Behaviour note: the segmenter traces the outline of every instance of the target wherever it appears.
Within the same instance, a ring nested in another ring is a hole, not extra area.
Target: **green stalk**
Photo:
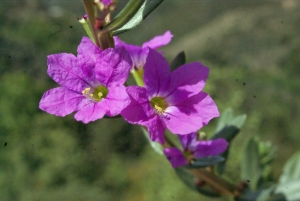
[[[139,70],[134,69],[134,70],[131,71],[131,73],[133,76],[138,86],[142,86],[143,88],[144,84],[143,77],[143,72],[142,72]]]
[[[95,23],[95,19],[94,12],[93,4],[92,0],[83,0],[84,5],[86,12],[88,16],[88,20],[90,24],[90,28],[91,28],[93,34],[94,40],[95,41],[97,46],[100,47],[100,43],[97,36],[97,33],[94,27]]]

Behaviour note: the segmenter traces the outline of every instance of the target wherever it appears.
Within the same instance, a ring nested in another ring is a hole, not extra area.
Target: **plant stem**
[[[88,20],[90,24],[90,25],[93,35],[95,41],[97,46],[101,48],[99,40],[97,36],[97,33],[94,27],[95,23],[95,19],[94,12],[93,4],[92,0],[83,0],[84,5],[86,12],[88,16]]]

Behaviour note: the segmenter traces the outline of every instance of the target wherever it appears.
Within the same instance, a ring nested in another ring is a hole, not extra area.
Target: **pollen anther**
[[[166,111],[165,110],[168,106],[167,102],[163,99],[165,98],[159,97],[156,97],[152,98],[150,102],[152,107],[153,107],[158,114],[162,114]]]

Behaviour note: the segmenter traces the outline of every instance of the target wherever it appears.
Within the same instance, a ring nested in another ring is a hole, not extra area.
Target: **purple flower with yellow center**
[[[179,139],[180,142],[183,148],[183,151],[177,148],[168,148],[164,149],[164,154],[171,164],[173,168],[177,168],[178,167],[188,165],[191,160],[210,156],[216,156],[223,152],[227,149],[228,145],[228,142],[224,139],[220,138],[215,140],[205,140],[197,141],[197,134],[198,133],[194,132],[186,135],[178,135]]]
[[[104,115],[113,116],[117,115],[129,104],[130,100],[125,87],[123,86],[128,76],[132,63],[129,53],[123,48],[117,48],[115,49],[109,48],[103,51],[98,47],[87,37],[84,36],[77,50],[78,53],[77,57],[72,54],[64,53],[49,55],[47,63],[49,67],[47,71],[50,77],[62,87],[56,87],[45,92],[39,104],[40,109],[57,116],[65,116],[73,112],[78,111],[75,115],[75,119],[87,123],[102,118]]]
[[[170,31],[166,31],[163,35],[160,35],[155,37],[149,41],[143,43],[141,47],[136,45],[128,44],[122,41],[117,37],[114,37],[114,39],[116,47],[119,47],[124,46],[128,52],[129,52],[133,62],[133,67],[136,69],[143,69],[144,66],[146,62],[146,60],[148,53],[148,47],[153,49],[157,49],[168,44],[171,40],[173,36]]]
[[[149,52],[144,69],[144,81],[145,87],[132,86],[126,88],[132,102],[120,113],[129,123],[142,125],[147,127],[151,140],[164,143],[164,133],[167,127],[172,133],[181,134],[187,134],[196,131],[209,122],[212,118],[220,116],[216,105],[209,95],[201,91],[205,84],[209,72],[208,68],[199,62],[195,62],[183,65],[171,72],[168,64],[164,57],[159,53],[149,48]]]

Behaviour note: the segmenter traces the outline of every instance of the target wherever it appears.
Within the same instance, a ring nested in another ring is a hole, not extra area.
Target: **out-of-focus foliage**
[[[139,127],[129,125],[121,119],[105,119],[86,125],[75,121],[72,115],[65,118],[56,117],[38,110],[38,103],[44,91],[57,86],[46,74],[46,55],[62,52],[71,52],[76,54],[76,49],[84,32],[75,18],[84,14],[82,2],[58,1],[46,1],[24,0],[22,1],[0,1],[0,93],[0,200],[6,201],[59,200],[83,200],[87,201],[102,200],[148,201],[157,200],[165,201],[172,200],[209,200],[190,190],[177,178],[168,161],[150,148]],[[231,0],[223,1],[165,0],[163,4],[148,17],[139,27],[119,36],[130,43],[139,44],[169,29],[174,33],[173,44],[163,50],[170,61],[179,52],[184,50],[188,61],[197,60],[209,66],[211,71],[205,90],[209,92],[216,101],[221,111],[231,106],[237,114],[246,113],[248,118],[241,132],[232,144],[228,164],[225,173],[230,175],[230,180],[237,181],[237,174],[241,156],[242,142],[249,136],[258,135],[273,142],[277,147],[275,162],[275,169],[278,176],[285,161],[298,148],[299,136],[300,90],[299,79],[300,29],[299,25],[300,15],[300,8],[297,1],[284,0],[275,2],[271,1],[239,1]],[[216,120],[203,130],[209,135],[213,133]]]

